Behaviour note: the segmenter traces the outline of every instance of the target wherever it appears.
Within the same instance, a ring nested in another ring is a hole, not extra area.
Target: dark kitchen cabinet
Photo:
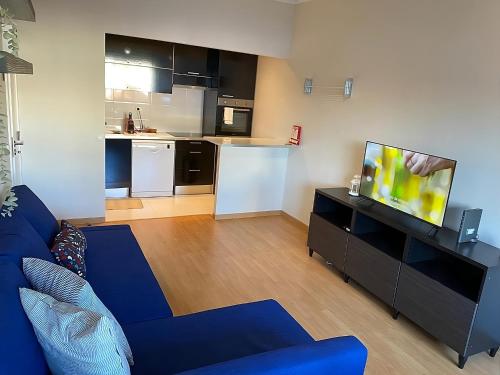
[[[122,188],[129,188],[131,185],[131,164],[132,158],[131,154],[132,146],[131,140],[123,139],[105,139],[105,186],[107,189]]]
[[[173,84],[179,85],[192,86],[204,87],[208,88],[212,88],[216,87],[217,83],[217,78],[213,77],[198,76],[179,74],[173,74]]]
[[[106,34],[105,39],[105,61],[108,62],[135,65],[168,69],[173,69],[173,45],[172,43],[118,35]]]
[[[180,44],[176,44],[174,49],[175,57],[175,63],[174,72],[175,74],[192,76],[197,77],[217,77],[218,61],[218,57],[219,51],[202,47],[192,46]]]
[[[151,92],[172,94],[173,78],[173,73],[171,69],[156,68],[144,66],[134,66],[133,70],[146,71],[151,78],[151,86],[149,87]],[[132,75],[123,74],[121,81],[116,82],[110,79],[110,82],[106,81],[106,89],[117,89],[136,90],[138,89],[136,80],[128,80]],[[106,63],[106,74],[110,74],[116,68],[122,67],[119,63]]]
[[[219,60],[219,97],[253,100],[255,91],[256,79],[258,56],[227,51],[220,51]]]
[[[213,185],[214,181],[215,155],[215,145],[206,141],[198,141],[185,140],[176,142],[175,175],[175,182],[176,188],[179,186],[206,185]]]
[[[153,72],[153,84],[152,91],[158,93],[165,93],[172,94],[173,78],[172,70],[156,68],[152,68]]]

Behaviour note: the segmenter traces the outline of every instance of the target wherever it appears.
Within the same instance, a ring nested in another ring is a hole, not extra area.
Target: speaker
[[[482,209],[466,209],[463,213],[459,231],[458,243],[471,242],[476,242],[478,238],[478,231],[481,218],[482,214]]]

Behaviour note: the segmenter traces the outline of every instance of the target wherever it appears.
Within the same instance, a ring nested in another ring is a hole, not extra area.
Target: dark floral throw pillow
[[[58,264],[72,271],[78,275],[84,278],[86,277],[85,254],[85,251],[87,247],[87,241],[82,231],[70,223],[62,219],[61,224],[61,231],[55,238],[51,251],[57,260]]]

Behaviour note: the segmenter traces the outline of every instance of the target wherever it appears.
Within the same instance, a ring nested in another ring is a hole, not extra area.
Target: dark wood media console
[[[345,281],[354,280],[391,307],[395,320],[401,313],[438,339],[459,353],[458,367],[463,368],[469,356],[486,351],[494,358],[500,346],[500,249],[482,242],[457,244],[458,233],[444,227],[429,237],[429,225],[383,205],[361,197],[351,197],[346,188],[316,189],[313,209],[310,220],[308,243],[310,257],[315,251],[343,273]]]

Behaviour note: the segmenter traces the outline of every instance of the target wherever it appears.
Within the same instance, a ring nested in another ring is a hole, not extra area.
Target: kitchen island
[[[187,141],[209,143],[216,146],[215,177],[215,200],[214,215],[216,219],[220,219],[277,214],[281,212],[288,159],[289,146],[284,140],[269,138],[230,137],[218,137],[202,136],[198,134],[189,134],[180,136],[167,133],[140,133],[138,134],[106,134],[105,139],[116,144],[120,139],[129,142],[138,140],[149,141],[174,141],[180,144]],[[131,162],[127,159],[125,167]],[[116,161],[110,165],[117,165]],[[111,176],[114,171],[108,172]]]
[[[208,137],[210,141],[218,145],[216,188],[214,215],[216,219],[224,219],[265,215],[280,214],[282,209],[289,149],[291,146],[280,140],[265,138],[214,138]]]

